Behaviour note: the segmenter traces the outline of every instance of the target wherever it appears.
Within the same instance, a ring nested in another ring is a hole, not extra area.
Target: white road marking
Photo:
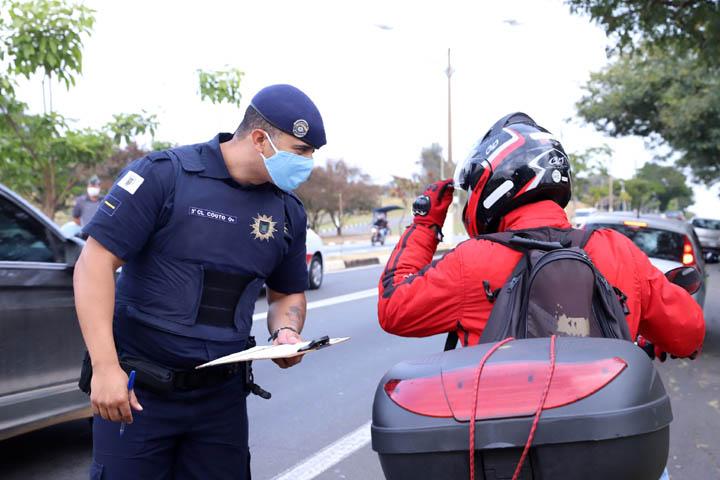
[[[365,290],[329,298],[308,303],[307,306],[307,310],[309,310],[338,304],[377,296],[378,292],[377,288],[373,288],[371,289]],[[267,318],[267,312],[253,314],[253,322],[263,320]]]
[[[337,270],[324,272],[326,276],[327,275],[342,273],[351,273],[356,272],[362,270],[375,268],[377,269],[386,267],[382,264],[374,264],[372,265],[362,266],[358,267],[354,267]]]
[[[356,430],[346,435],[335,442],[327,446],[312,456],[274,477],[273,480],[310,480],[316,477],[333,466],[339,463],[349,456],[369,443],[371,439],[371,432],[370,428],[371,422],[367,422]]]

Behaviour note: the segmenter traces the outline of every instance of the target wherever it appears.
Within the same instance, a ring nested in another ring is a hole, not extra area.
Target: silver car
[[[699,239],[701,246],[704,251],[720,253],[720,220],[696,217],[690,222],[695,231]]]
[[[623,234],[632,240],[648,257],[653,265],[664,273],[681,266],[692,266],[698,269],[703,279],[702,287],[693,296],[700,306],[704,306],[706,291],[705,280],[707,276],[700,242],[694,230],[687,222],[661,218],[653,216],[638,216],[611,214],[597,214],[588,218],[586,222],[586,228],[610,228]]]
[[[85,348],[74,309],[72,277],[73,266],[82,248],[82,240],[65,237],[52,221],[0,183],[0,440],[57,423],[91,415],[88,397],[78,389],[77,384]]]

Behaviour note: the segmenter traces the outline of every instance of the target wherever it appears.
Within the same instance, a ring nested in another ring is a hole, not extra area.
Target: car
[[[691,224],[699,239],[702,249],[707,252],[720,253],[720,220],[696,217],[692,219]]]
[[[703,280],[703,285],[693,296],[700,306],[704,305],[706,290],[705,280],[707,276],[700,242],[692,227],[686,222],[652,216],[622,215],[614,214],[595,214],[588,217],[585,223],[585,228],[610,228],[623,234],[629,238],[646,254],[653,265],[664,273],[678,267],[689,266],[697,268]]]
[[[324,268],[323,243],[321,237],[308,226],[306,238],[306,258],[308,269],[308,284],[310,289],[318,289],[322,285],[324,274]]]
[[[575,210],[574,215],[572,219],[572,223],[575,228],[582,228],[585,223],[585,220],[591,215],[598,211],[594,208],[579,208]]]
[[[0,184],[0,370],[2,377],[0,384],[0,440],[58,423],[92,416],[88,397],[78,389],[77,384],[85,348],[75,312],[73,292],[73,267],[84,245],[81,239],[66,237],[50,219],[4,185]]]

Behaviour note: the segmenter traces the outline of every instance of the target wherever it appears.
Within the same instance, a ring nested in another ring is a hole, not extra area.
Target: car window
[[[640,250],[644,252],[647,256],[662,259],[678,262],[682,259],[685,236],[679,233],[660,229],[613,224],[600,224],[593,227],[610,228],[619,232],[631,239]]]
[[[60,262],[59,256],[53,249],[51,235],[47,228],[29,214],[5,198],[0,197],[0,261],[54,262]]]
[[[695,227],[706,229],[720,230],[720,221],[708,219],[697,218],[692,220],[692,225]]]

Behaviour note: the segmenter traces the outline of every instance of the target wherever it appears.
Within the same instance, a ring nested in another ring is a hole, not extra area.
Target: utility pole
[[[609,212],[613,212],[613,176],[609,174],[609,201],[608,205],[609,209]]]
[[[448,163],[452,162],[452,137],[451,94],[451,77],[454,72],[451,66],[451,49],[448,47],[448,63],[446,71],[448,82],[447,86],[448,104],[447,102],[448,110]],[[440,178],[445,179],[444,170],[444,163],[441,156],[440,161]]]

